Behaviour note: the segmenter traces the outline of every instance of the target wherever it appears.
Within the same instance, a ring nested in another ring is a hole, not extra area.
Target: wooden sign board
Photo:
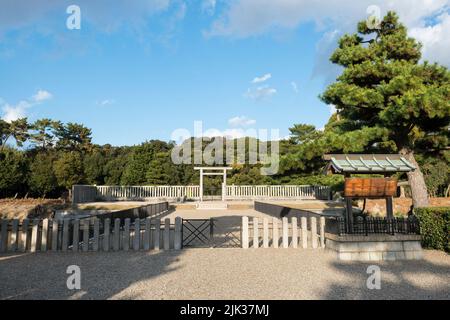
[[[397,180],[392,178],[346,178],[345,181],[344,196],[349,197],[388,197],[395,196],[397,192]]]

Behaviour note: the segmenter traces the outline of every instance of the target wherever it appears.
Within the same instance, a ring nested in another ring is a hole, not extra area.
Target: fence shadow
[[[333,261],[331,265],[335,272],[345,277],[351,277],[353,285],[342,284],[346,281],[330,283],[327,291],[323,293],[321,299],[336,300],[352,300],[356,299],[371,300],[406,299],[418,299],[422,300],[433,299],[450,299],[450,269],[448,265],[434,263],[426,259],[415,261],[373,262],[355,262]],[[381,273],[381,290],[369,290],[366,283],[369,276],[366,269],[371,265],[376,265],[380,267]]]
[[[157,278],[174,271],[182,266],[178,263],[182,250],[169,250],[171,251],[109,252],[70,253],[47,253],[11,255],[0,256],[0,299],[109,299],[114,298],[124,290],[135,285],[139,287],[139,283],[146,280]],[[80,267],[81,273],[81,290],[68,290],[66,283],[69,276],[66,272],[68,265],[76,265]],[[131,299],[136,297],[120,295],[120,299]],[[129,290],[130,293],[136,290]]]

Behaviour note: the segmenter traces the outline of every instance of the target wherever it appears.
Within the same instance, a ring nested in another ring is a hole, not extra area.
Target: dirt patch
[[[108,202],[103,203],[99,202],[95,202],[97,203],[91,203],[79,204],[74,206],[74,209],[85,210],[108,210],[112,211],[125,210],[140,207],[148,203],[142,202],[112,202],[114,203]]]
[[[28,219],[39,218],[51,218],[52,214],[54,210],[60,210],[64,209],[68,207],[62,199],[0,199],[0,218],[13,219],[18,219],[22,220],[28,218]]]
[[[286,201],[282,202],[271,201],[267,203],[269,203],[277,205],[280,205],[295,209],[311,210],[332,209],[336,209],[343,208],[344,204],[340,202],[325,201],[315,200],[302,200],[304,201],[290,202]]]
[[[376,199],[374,200],[367,200],[366,205],[366,211],[373,215],[380,216],[386,216],[386,205],[385,200],[381,199]],[[412,199],[408,198],[394,198],[394,214],[399,214],[406,215],[410,209],[412,203]],[[435,207],[445,207],[450,206],[450,197],[445,198],[430,198],[430,206]],[[358,207],[361,208],[363,207],[363,201],[359,199],[358,203]]]

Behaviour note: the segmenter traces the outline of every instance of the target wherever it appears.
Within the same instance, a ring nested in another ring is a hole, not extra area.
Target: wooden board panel
[[[397,180],[392,178],[346,178],[345,181],[344,195],[347,197],[386,197],[395,196],[397,191]]]

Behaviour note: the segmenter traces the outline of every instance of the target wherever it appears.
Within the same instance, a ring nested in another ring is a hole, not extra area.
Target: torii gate
[[[222,201],[225,201],[226,193],[226,188],[227,170],[231,170],[233,168],[229,167],[194,167],[194,170],[199,170],[200,172],[200,201],[203,201],[203,176],[218,176],[222,175],[223,177],[222,190]],[[217,172],[217,171],[221,171],[222,172]]]

